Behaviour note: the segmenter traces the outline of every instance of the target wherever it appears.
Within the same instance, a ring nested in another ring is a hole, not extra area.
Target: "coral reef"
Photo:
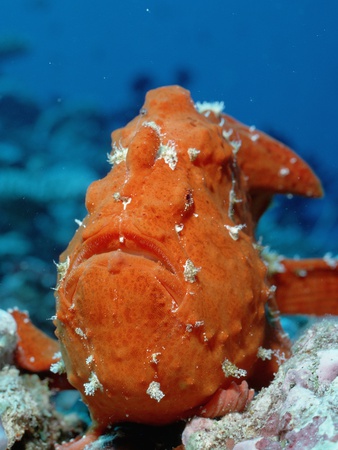
[[[20,375],[18,370],[13,367],[6,366],[0,373],[0,411],[3,427],[7,435],[8,443],[8,448],[12,447],[16,441],[26,440],[31,443],[24,448],[39,449],[44,449],[48,448],[60,438],[61,434],[60,430],[66,426],[61,424],[63,419],[54,411],[50,398],[51,393],[48,388],[46,382],[40,382],[38,375]]]
[[[309,450],[336,449],[338,444],[338,412],[337,408],[338,396],[338,320],[333,318],[321,321],[309,328],[293,346],[293,356],[281,366],[270,386],[261,390],[244,413],[231,413],[218,421],[209,419],[195,418],[188,423],[183,434],[183,440],[186,450],[298,450],[305,449]]]
[[[83,430],[84,423],[77,415],[73,414],[63,416],[56,411],[53,399],[54,392],[49,388],[47,380],[43,381],[35,374],[22,374],[13,365],[8,364],[12,360],[13,352],[17,340],[15,323],[10,314],[0,309],[0,368],[0,424],[0,450],[11,449],[15,443],[20,442],[22,450],[45,450],[54,448],[55,443],[64,439],[69,439]]]
[[[29,44],[25,39],[15,35],[0,35],[0,69],[3,62],[26,54],[29,50]]]
[[[17,326],[15,321],[11,315],[4,310],[0,310],[0,370],[7,364],[12,363],[12,356],[17,344]]]

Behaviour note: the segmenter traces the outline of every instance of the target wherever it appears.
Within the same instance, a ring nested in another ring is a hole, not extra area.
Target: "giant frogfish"
[[[280,325],[279,313],[325,314],[337,312],[337,263],[328,259],[294,260],[267,256],[255,236],[256,225],[275,193],[320,197],[323,193],[320,181],[305,162],[289,148],[253,127],[248,127],[222,113],[222,103],[193,103],[188,91],[178,86],[169,86],[150,91],[138,116],[124,127],[112,132],[112,152],[107,156],[112,168],[106,177],[91,184],[86,195],[87,214],[58,263],[55,325],[63,359],[52,366],[64,367],[69,383],[79,391],[91,414],[93,426],[84,438],[58,448],[81,449],[100,435],[109,425],[126,421],[157,425],[167,424],[194,416],[215,417],[232,410],[242,410],[253,395],[252,387],[258,387],[269,382],[281,361],[290,355],[290,342]],[[44,337],[43,352],[37,351],[38,333],[19,312],[14,312],[22,338],[18,345],[16,359],[18,365],[33,371],[47,369],[58,346]]]

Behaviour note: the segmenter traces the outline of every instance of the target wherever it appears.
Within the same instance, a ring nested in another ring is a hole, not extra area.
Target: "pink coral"
[[[186,450],[215,450],[221,448],[229,450],[302,450],[336,448],[331,445],[338,445],[338,415],[337,406],[338,400],[337,356],[338,352],[338,321],[329,321],[325,320],[312,327],[293,346],[294,355],[281,366],[275,378],[269,387],[262,390],[252,402],[244,413],[229,414],[219,421],[209,421],[206,428],[202,422],[195,421],[194,426],[194,432],[190,433],[186,443]],[[231,444],[229,438],[233,440]]]
[[[319,351],[318,356],[320,357],[319,364],[317,371],[318,378],[319,382],[324,383],[329,383],[333,381],[338,375],[338,349],[331,349],[327,350]]]

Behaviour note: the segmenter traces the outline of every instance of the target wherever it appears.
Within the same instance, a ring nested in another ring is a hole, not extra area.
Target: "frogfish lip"
[[[134,234],[123,233],[123,238],[117,233],[110,232],[110,233],[99,234],[87,239],[82,245],[79,251],[71,263],[69,276],[65,286],[71,298],[75,292],[79,277],[84,267],[94,256],[106,254],[108,263],[108,257],[117,267],[126,257],[131,261],[137,261],[142,264],[142,258],[146,263],[147,269],[152,271],[156,279],[168,293],[178,307],[183,300],[186,292],[184,284],[181,277],[178,273],[178,269],[177,264],[174,265],[167,253],[164,251],[163,246],[155,241],[145,237]]]
[[[153,240],[133,234],[130,235],[126,233],[122,237],[115,233],[104,233],[88,239],[84,242],[71,267],[75,268],[94,255],[115,251],[119,251],[136,256],[142,257],[161,264],[162,266],[176,276],[176,270],[170,259],[164,250]]]

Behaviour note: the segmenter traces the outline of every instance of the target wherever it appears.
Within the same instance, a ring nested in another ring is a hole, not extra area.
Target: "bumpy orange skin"
[[[69,381],[80,392],[96,423],[103,426],[120,421],[132,421],[150,424],[165,424],[193,414],[199,406],[205,404],[220,387],[225,388],[235,379],[221,368],[226,360],[251,375],[256,364],[258,347],[270,345],[288,351],[287,344],[267,324],[264,308],[268,303],[273,309],[273,299],[266,280],[266,269],[254,244],[254,226],[274,192],[294,192],[313,196],[320,195],[320,184],[307,166],[290,150],[263,134],[247,128],[227,116],[211,112],[199,113],[195,108],[187,90],[174,86],[162,88],[149,92],[142,113],[125,127],[113,133],[113,155],[123,148],[128,149],[125,160],[116,161],[108,176],[90,185],[85,202],[89,213],[61,258],[67,269],[60,275],[57,293],[57,318],[55,322]],[[165,146],[175,150],[178,159],[167,160],[159,155]],[[192,272],[187,273],[184,268],[188,260],[192,262]],[[189,149],[199,150],[195,160],[189,156]],[[239,226],[238,235],[231,233],[231,227]],[[241,141],[241,147],[236,155],[236,141]]]

